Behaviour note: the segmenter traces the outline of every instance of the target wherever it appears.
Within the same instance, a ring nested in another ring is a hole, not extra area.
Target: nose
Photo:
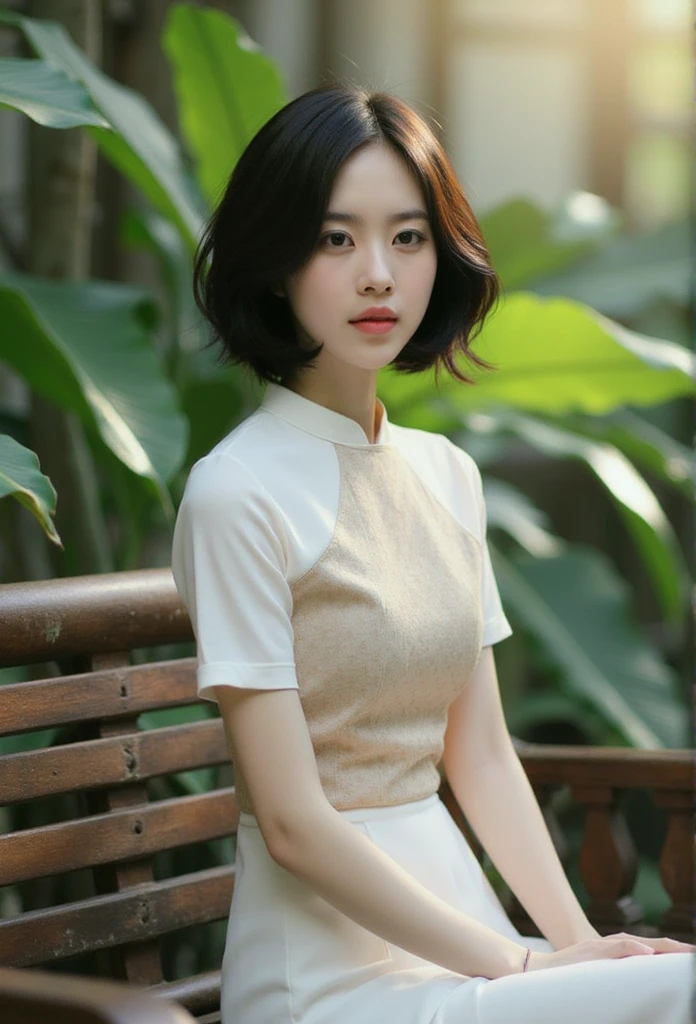
[[[394,286],[393,275],[383,252],[379,246],[374,246],[368,253],[365,264],[359,278],[358,286],[361,294],[382,293],[392,293]]]

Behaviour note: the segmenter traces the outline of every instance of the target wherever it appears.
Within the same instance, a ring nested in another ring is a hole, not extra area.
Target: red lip
[[[348,322],[352,323],[364,320],[396,320],[399,318],[392,309],[384,306],[385,307],[371,307],[357,317]]]

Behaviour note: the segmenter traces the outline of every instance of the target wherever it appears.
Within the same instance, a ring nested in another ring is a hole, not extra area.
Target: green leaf
[[[676,675],[660,658],[656,650],[631,621],[628,589],[604,556],[591,548],[575,547],[553,557],[536,558],[523,554],[507,559],[491,544],[491,554],[504,605],[511,618],[535,639],[546,660],[559,674],[563,692],[576,694],[602,712],[631,745],[642,748],[679,747],[688,746],[689,721],[687,711],[679,695]]]
[[[644,856],[640,858],[637,877],[632,889],[632,897],[641,908],[645,923],[659,928],[660,923],[672,908],[672,902],[662,880],[662,871],[659,863]]]
[[[82,125],[93,125],[108,129],[108,123],[92,106],[85,90],[61,71],[40,60],[6,58],[0,60],[0,104],[21,111],[37,123],[54,128],[70,128]]]
[[[213,718],[219,717],[216,707],[209,703],[200,702],[176,707],[159,709],[141,713],[138,718],[138,728],[144,730],[164,728],[203,721]]]
[[[515,293],[502,303],[487,320],[474,346],[475,352],[498,367],[492,372],[475,370],[470,373],[477,381],[474,387],[454,386],[454,382],[446,382],[442,388],[460,408],[478,408],[497,403],[528,410],[556,414],[579,411],[598,415],[628,404],[639,406],[659,404],[675,397],[695,392],[694,358],[687,350],[674,343],[637,334],[581,305],[564,299],[541,299],[527,293]]]
[[[571,268],[534,282],[533,291],[541,295],[561,295],[587,304],[609,316],[628,319],[636,316],[657,301],[667,300],[681,306],[687,306],[691,268],[690,249],[690,225],[685,221],[661,226],[657,231],[632,232],[612,239]]]
[[[163,214],[176,222],[192,248],[201,230],[205,207],[193,180],[186,170],[178,143],[147,101],[136,92],[115,82],[94,66],[73,42],[63,26],[55,22],[34,19],[20,15],[13,20],[23,31],[34,51],[48,63],[82,85],[91,99],[113,130],[94,127],[87,127],[109,160],[139,188]]]
[[[507,482],[486,476],[483,481],[488,530],[499,529],[511,536],[523,549],[537,557],[543,557],[560,552],[564,546],[564,542],[547,530],[548,518],[544,512],[535,506],[525,494]]]
[[[187,381],[181,400],[191,426],[189,446],[186,458],[186,465],[191,465],[211,450],[214,444],[244,418],[245,412],[248,408],[248,397],[240,390],[239,382],[234,376],[232,371],[229,367],[226,371],[219,372],[216,378],[197,379],[191,376]]]
[[[40,472],[38,457],[34,452],[20,444],[14,438],[0,433],[0,499],[9,495],[14,497],[32,513],[41,525],[49,539],[58,547],[63,548],[62,542],[51,517],[55,515],[57,497],[55,489],[49,478]]]
[[[511,413],[503,417],[503,421],[514,434],[550,457],[573,458],[584,462],[606,489],[614,501],[638,547],[646,567],[652,578],[666,618],[680,620],[688,590],[688,577],[678,543],[671,525],[651,488],[625,455],[611,445],[574,434],[563,426],[540,421],[522,414]]]
[[[168,321],[169,349],[167,356],[168,374],[182,394],[188,383],[199,376],[218,376],[220,372],[211,349],[204,347],[209,337],[205,322],[196,306],[191,285],[191,255],[180,234],[170,221],[151,210],[132,210],[124,215],[121,225],[121,239],[126,246],[148,250],[156,258],[166,296],[164,311]]]
[[[3,330],[0,334],[0,355],[23,376],[31,387],[64,408],[72,409],[95,427],[102,441],[133,472],[152,481],[166,511],[173,513],[171,499],[165,484],[182,464],[187,444],[187,422],[178,409],[176,394],[164,374],[142,317],[155,315],[151,300],[145,292],[133,286],[106,282],[57,282],[16,274],[0,277]]]
[[[686,498],[693,499],[696,495],[696,488],[693,477],[694,456],[692,451],[669,434],[630,409],[616,411],[605,418],[568,417],[560,425],[572,431],[613,445],[634,461],[641,463],[659,477],[679,490]]]
[[[244,148],[266,121],[287,103],[287,96],[277,66],[246,33],[240,23],[222,11],[178,2],[169,11],[162,42],[172,68],[179,109],[179,122],[197,163],[198,177],[204,194],[211,203],[219,196]]]
[[[462,414],[475,410],[495,411],[504,406],[557,416],[573,413],[604,414],[626,405],[651,406],[696,391],[694,355],[676,343],[637,334],[577,303],[561,299],[541,299],[531,294],[519,292],[500,302],[472,344],[475,352],[494,365],[493,371],[480,370],[460,356],[457,363],[476,384],[464,385],[443,373],[436,387],[434,370],[411,375],[400,374],[390,366],[380,371],[378,393],[387,406],[394,422],[409,423],[425,411],[425,421],[435,418],[431,410],[448,406]]]
[[[22,734],[0,737],[0,756],[41,749],[53,746],[58,738],[61,731],[59,727],[52,727],[51,729]]]
[[[582,235],[577,217],[573,220],[571,202],[557,214],[550,213],[526,198],[513,198],[480,217],[480,224],[496,270],[506,290],[526,287],[538,277],[565,269],[596,248],[602,237],[595,229],[589,237]],[[606,211],[604,217],[604,231],[613,230],[615,218]],[[557,221],[561,221],[564,237],[560,237]],[[602,203],[601,197],[592,197],[596,205]],[[575,227],[574,233],[569,230],[573,222]]]

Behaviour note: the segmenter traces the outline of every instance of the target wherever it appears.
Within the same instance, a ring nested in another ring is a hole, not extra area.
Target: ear
[[[281,285],[277,285],[272,288],[273,293],[279,297],[285,297],[285,292]]]

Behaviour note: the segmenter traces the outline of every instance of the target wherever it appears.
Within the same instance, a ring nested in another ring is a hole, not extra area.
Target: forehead
[[[424,202],[422,191],[405,160],[390,146],[380,143],[372,143],[360,148],[347,159],[337,175],[332,188],[330,204],[331,208],[349,209],[353,212],[374,210],[395,211],[411,206],[423,206]]]

